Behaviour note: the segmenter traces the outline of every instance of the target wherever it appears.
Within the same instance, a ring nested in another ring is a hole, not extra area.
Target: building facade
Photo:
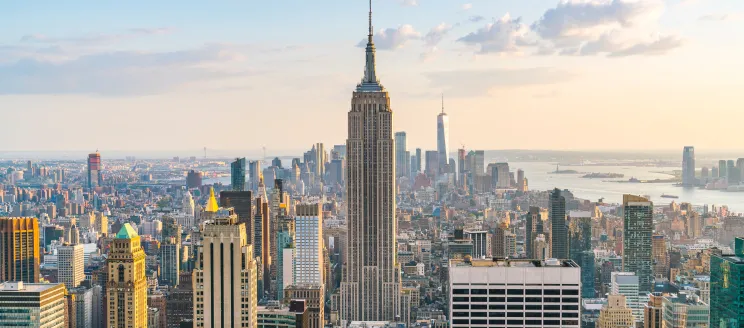
[[[235,162],[231,162],[231,186],[233,191],[244,191],[246,186],[245,187],[246,180],[245,182],[246,170],[246,158],[236,158]]]
[[[207,327],[257,327],[257,271],[256,262],[253,256],[253,246],[248,243],[245,225],[238,223],[237,218],[231,208],[221,208],[216,211],[207,212],[208,219],[205,223],[201,244],[197,257],[197,264],[194,273],[194,327],[198,328]]]
[[[145,259],[146,255],[141,245],[139,236],[129,223],[125,223],[111,244],[107,264],[109,275],[106,288],[107,294],[108,310],[107,317],[108,327],[140,328],[147,326],[147,279],[145,273]]]
[[[12,217],[8,218],[0,218],[0,282],[5,281],[22,281],[28,283],[39,283],[40,270],[40,254],[39,247],[40,241],[39,224],[37,218],[27,218]]]
[[[551,245],[551,253],[553,258],[569,258],[568,249],[568,239],[566,219],[566,200],[561,190],[557,188],[550,192],[549,201],[549,217],[551,225],[551,231],[550,235]]]
[[[437,150],[438,154],[439,164],[440,173],[444,173],[449,163],[449,120],[448,116],[444,111],[444,100],[442,96],[442,106],[441,113],[437,117]]]
[[[692,186],[696,185],[695,166],[695,156],[694,147],[690,146],[686,146],[683,151],[682,170],[682,180],[683,186]]]
[[[652,243],[653,221],[653,203],[647,199],[639,196],[629,195],[623,195],[623,202],[624,225],[623,242],[623,271],[635,273],[638,277],[639,281],[639,289],[641,293],[647,293],[651,291],[653,280],[653,264]]]
[[[0,283],[0,327],[22,327],[45,328],[67,328],[67,309],[65,296],[66,290],[63,284],[50,284],[15,282]]]
[[[744,280],[740,279],[744,276],[744,238],[735,238],[735,254],[732,256],[717,255],[711,256],[710,263],[711,268],[710,279],[710,319],[711,327],[740,327],[744,325],[744,299],[740,296],[744,290]]]
[[[449,308],[450,327],[513,327],[534,326],[580,327],[580,306],[581,302],[580,291],[580,268],[570,260],[509,260],[485,259],[483,260],[451,260],[449,266],[450,310]]]
[[[68,290],[79,286],[79,284],[85,280],[84,265],[84,247],[82,244],[72,245],[61,245],[57,248],[58,260],[58,282],[63,283]]]
[[[294,265],[294,284],[323,284],[323,247],[323,227],[322,206],[319,202],[314,204],[300,204],[296,206],[295,221],[295,242]]]

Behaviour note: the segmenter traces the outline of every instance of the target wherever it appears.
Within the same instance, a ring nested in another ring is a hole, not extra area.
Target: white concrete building
[[[555,327],[580,327],[581,282],[580,269],[573,261],[552,259],[544,260],[505,260],[484,259],[471,261],[451,260],[449,266],[450,310],[450,327],[521,327],[532,326]]]

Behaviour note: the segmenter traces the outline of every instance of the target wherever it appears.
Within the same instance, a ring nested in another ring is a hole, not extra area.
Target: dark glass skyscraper
[[[528,259],[534,259],[538,258],[538,254],[534,254],[534,246],[533,246],[535,238],[540,234],[544,234],[543,228],[544,230],[541,214],[540,207],[530,207],[529,211],[526,215],[526,222],[525,243],[526,253]]]
[[[231,163],[231,183],[233,191],[245,191],[246,162],[246,158],[236,158],[236,160]]]
[[[744,238],[735,238],[735,256],[729,256],[715,255],[711,257],[710,262],[710,327],[740,327],[744,326],[744,300],[741,296],[744,291],[744,280],[740,279],[744,276]]]
[[[551,250],[553,258],[562,259],[569,259],[568,248],[568,241],[566,219],[566,201],[560,189],[556,188],[550,193],[549,200],[549,218],[551,222]]]
[[[592,220],[590,212],[574,211],[569,216],[568,240],[569,246],[569,258],[581,266],[581,271],[582,291],[581,289],[582,298],[595,298],[594,279],[594,274],[595,268],[594,261],[595,257],[593,252],[591,239],[592,235]]]
[[[653,220],[653,203],[643,197],[632,195],[623,195],[623,201],[624,223],[623,248],[623,271],[635,273],[639,280],[639,291],[642,293],[650,292],[652,288],[653,276],[652,263],[653,265],[652,242]]]

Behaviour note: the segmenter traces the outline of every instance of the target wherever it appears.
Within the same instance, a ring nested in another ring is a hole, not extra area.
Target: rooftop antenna
[[[444,114],[444,97],[442,92],[441,96],[442,108],[442,112],[440,113]]]

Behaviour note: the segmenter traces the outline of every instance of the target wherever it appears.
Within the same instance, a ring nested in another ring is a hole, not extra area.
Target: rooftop
[[[116,235],[117,240],[118,239],[131,239],[138,236],[138,235],[130,223],[125,223],[120,230]]]
[[[0,284],[0,295],[4,292],[35,292],[39,293],[56,287],[62,284],[60,283],[34,283],[12,282],[5,282]]]
[[[469,260],[461,259],[455,259],[450,261],[450,266],[453,267],[577,267],[579,266],[571,260],[549,259],[544,260],[522,259],[512,259],[492,258],[490,259],[473,259]]]

